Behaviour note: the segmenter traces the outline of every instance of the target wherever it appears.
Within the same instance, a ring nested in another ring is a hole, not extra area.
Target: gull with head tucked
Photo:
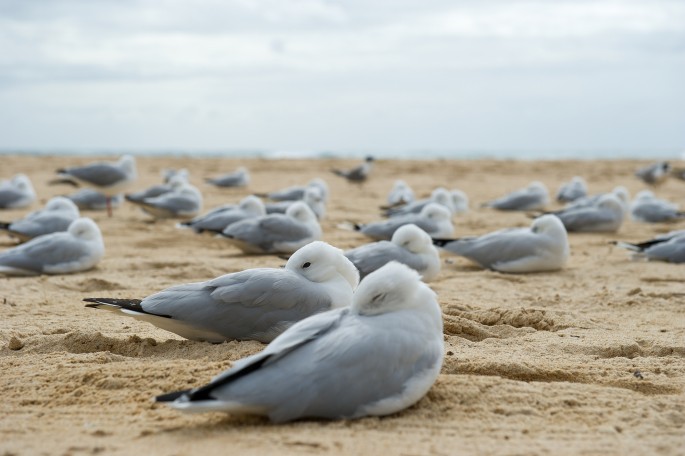
[[[560,211],[554,213],[562,222],[568,232],[617,232],[623,223],[625,216],[625,210],[619,199],[612,192],[601,196],[595,204],[588,206],[571,206]]]
[[[72,222],[66,232],[58,232],[37,237],[25,243],[6,251],[0,253],[0,274],[12,275],[64,274],[83,271],[93,268],[101,259],[104,255],[104,245],[101,233],[97,225],[90,218],[79,218]]]
[[[221,233],[225,228],[231,224],[242,220],[266,215],[264,204],[258,196],[250,195],[241,200],[238,205],[229,205],[216,208],[203,215],[193,218],[194,219],[178,224],[182,227],[187,227],[192,229],[197,233],[208,232]]]
[[[227,226],[221,234],[231,243],[246,253],[292,253],[308,243],[321,239],[322,231],[316,216],[306,203],[298,200],[288,208],[285,214],[269,214],[260,217],[242,220]]]
[[[441,265],[438,251],[433,244],[430,236],[423,230],[413,224],[402,226],[395,231],[390,241],[380,241],[364,245],[354,249],[346,251],[345,255],[358,269],[362,278],[383,266],[391,261],[396,261],[406,265],[420,273],[423,280],[427,282],[435,279],[439,273]]]
[[[189,339],[217,343],[227,340],[255,340],[268,343],[294,323],[314,314],[333,309],[348,306],[359,281],[359,274],[353,264],[343,255],[342,251],[318,240],[305,246],[292,255],[284,268],[257,268],[229,274],[204,282],[174,286],[140,300],[103,298],[86,298],[87,307],[100,308],[136,318]]]
[[[22,242],[39,236],[56,232],[66,231],[72,222],[80,216],[78,207],[68,198],[58,196],[50,199],[44,208],[30,213],[25,218],[8,223],[0,222],[0,230],[6,230],[8,234],[19,239]]]
[[[441,311],[434,292],[420,281],[418,273],[399,263],[392,262],[363,279],[354,295],[351,307],[333,310],[310,317],[294,325],[278,337],[261,352],[235,362],[232,368],[218,375],[207,386],[165,394],[155,399],[184,412],[218,411],[233,414],[266,415],[272,422],[285,422],[304,418],[345,419],[394,414],[418,402],[429,390],[439,375],[444,351]]]
[[[443,205],[436,203],[430,203],[421,210],[419,214],[411,213],[400,216],[392,217],[387,220],[365,224],[354,224],[350,226],[343,224],[342,228],[350,228],[376,240],[390,240],[397,229],[404,225],[413,224],[417,226],[433,237],[448,237],[453,235],[454,230],[454,226],[451,220],[451,212]]]
[[[0,209],[14,209],[27,207],[35,201],[36,195],[30,179],[25,174],[17,174],[8,181],[4,181],[0,182]]]
[[[203,200],[201,192],[194,186],[186,182],[179,180],[171,180],[171,191],[167,192],[155,197],[145,198],[139,201],[126,198],[131,202],[139,206],[142,210],[156,219],[179,218],[190,218],[196,216],[202,208]]]
[[[499,271],[516,273],[549,271],[560,270],[566,263],[569,256],[569,248],[567,232],[562,223],[556,216],[548,214],[535,219],[529,228],[514,228],[501,230],[477,237],[469,237],[457,239],[434,239],[434,243],[448,251],[467,258],[485,268]]]
[[[486,207],[491,207],[500,210],[515,211],[538,210],[542,210],[549,201],[548,191],[545,185],[539,181],[535,181],[530,183],[527,187],[513,192],[492,201],[482,204]]]

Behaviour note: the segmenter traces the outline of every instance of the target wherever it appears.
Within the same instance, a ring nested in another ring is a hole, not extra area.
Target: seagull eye
[[[309,262],[305,262],[302,266],[302,268],[307,268],[311,266],[311,263]]]
[[[383,297],[383,294],[378,294],[372,297],[372,302],[376,302],[377,301]]]

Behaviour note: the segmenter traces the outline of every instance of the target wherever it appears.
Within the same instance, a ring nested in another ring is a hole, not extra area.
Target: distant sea
[[[452,150],[423,150],[383,151],[375,150],[363,151],[289,150],[231,149],[220,150],[152,149],[148,150],[114,149],[60,149],[48,150],[0,149],[0,155],[73,156],[117,156],[128,153],[138,156],[158,156],[212,158],[222,157],[233,158],[298,159],[362,158],[368,155],[380,159],[430,159],[463,160],[486,159],[513,160],[593,160],[597,159],[608,160],[633,159],[652,160],[662,159],[666,160],[685,159],[685,149],[619,150]]]

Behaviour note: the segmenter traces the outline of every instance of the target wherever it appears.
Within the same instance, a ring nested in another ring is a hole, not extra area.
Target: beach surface
[[[628,252],[608,244],[612,240],[640,241],[671,230],[685,228],[685,224],[643,224],[627,220],[617,234],[570,234],[571,254],[567,267],[560,272],[518,275],[482,270],[462,258],[443,253],[443,270],[432,284],[443,310],[446,351],[441,375],[429,393],[414,406],[393,416],[345,421],[304,421],[274,426],[264,419],[211,414],[187,415],[151,402],[156,394],[204,384],[236,360],[262,350],[260,342],[228,342],[218,345],[188,341],[145,323],[84,306],[83,297],[141,298],[175,284],[208,280],[220,275],[255,267],[279,267],[286,262],[275,256],[245,256],[221,239],[177,229],[173,220],[154,222],[137,208],[124,202],[109,219],[105,212],[83,212],[97,222],[105,236],[106,256],[94,270],[72,275],[0,279],[0,455],[63,455],[356,454],[448,455],[685,454],[685,265],[631,261]],[[470,196],[472,211],[454,218],[457,237],[531,223],[524,213],[479,209],[479,204],[540,179],[553,192],[573,175],[585,176],[591,193],[610,191],[616,185],[625,185],[632,194],[647,187],[632,175],[645,161],[378,161],[368,182],[359,187],[330,174],[329,168],[355,166],[355,160],[260,160],[169,158],[139,158],[137,191],[160,181],[163,168],[188,168],[192,181],[204,194],[205,210],[240,199],[251,192],[270,191],[324,177],[332,188],[327,217],[323,222],[324,240],[345,250],[369,242],[363,235],[338,228],[340,222],[374,222],[395,179],[405,179],[421,197],[437,186],[462,189]],[[36,209],[51,197],[72,191],[70,187],[46,185],[58,167],[89,163],[93,158],[71,157],[4,156],[0,179],[22,171],[31,177],[40,200],[29,209]],[[231,171],[241,165],[250,169],[252,181],[246,189],[218,189],[203,183],[204,178]],[[685,182],[669,180],[655,191],[658,196],[684,204]],[[0,210],[0,221],[12,220],[24,215],[28,210]],[[0,251],[15,244],[2,234]]]

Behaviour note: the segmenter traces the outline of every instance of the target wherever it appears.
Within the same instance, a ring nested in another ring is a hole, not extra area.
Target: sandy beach
[[[615,454],[685,454],[685,265],[630,261],[628,253],[609,244],[611,240],[640,241],[685,225],[679,224],[644,224],[627,220],[617,234],[570,234],[571,258],[561,272],[517,275],[482,270],[464,259],[444,254],[441,275],[429,285],[435,290],[444,313],[446,351],[441,376],[427,395],[416,405],[393,416],[336,422],[304,421],[276,426],[261,418],[245,418],[214,414],[186,415],[151,402],[161,392],[201,385],[240,358],[263,349],[259,342],[229,342],[217,345],[188,341],[145,323],[84,307],[83,297],[140,298],[175,284],[207,280],[223,274],[255,267],[279,267],[285,261],[273,255],[245,256],[222,240],[178,229],[173,221],[153,222],[137,208],[125,203],[109,219],[105,212],[86,212],[102,229],[107,251],[104,259],[93,271],[71,275],[0,279],[0,383],[3,399],[0,409],[0,455],[52,455],[335,454],[471,454],[478,455]],[[255,192],[268,191],[323,176],[332,188],[327,217],[323,222],[324,240],[345,250],[369,242],[363,235],[336,227],[344,221],[368,222],[379,219],[379,208],[396,178],[404,179],[423,197],[438,185],[465,190],[471,199],[471,212],[454,218],[457,236],[480,234],[511,226],[527,226],[531,220],[522,213],[479,209],[479,204],[539,179],[553,192],[573,175],[585,176],[592,194],[607,191],[624,184],[633,195],[646,187],[632,173],[647,161],[378,161],[367,184],[355,186],[331,174],[329,168],[354,166],[356,160],[261,160],[169,158],[139,158],[137,190],[159,182],[161,169],[185,167],[204,196],[205,210]],[[46,185],[58,167],[89,163],[93,158],[67,157],[4,156],[0,179],[22,171],[31,177],[39,199],[30,209],[36,209],[51,197],[73,191],[68,187]],[[216,189],[202,180],[243,165],[251,171],[252,182],[246,189]],[[655,191],[658,196],[683,204],[685,182],[669,180]],[[29,209],[1,211],[0,220],[14,220]],[[15,241],[2,234],[0,250],[10,248]]]

